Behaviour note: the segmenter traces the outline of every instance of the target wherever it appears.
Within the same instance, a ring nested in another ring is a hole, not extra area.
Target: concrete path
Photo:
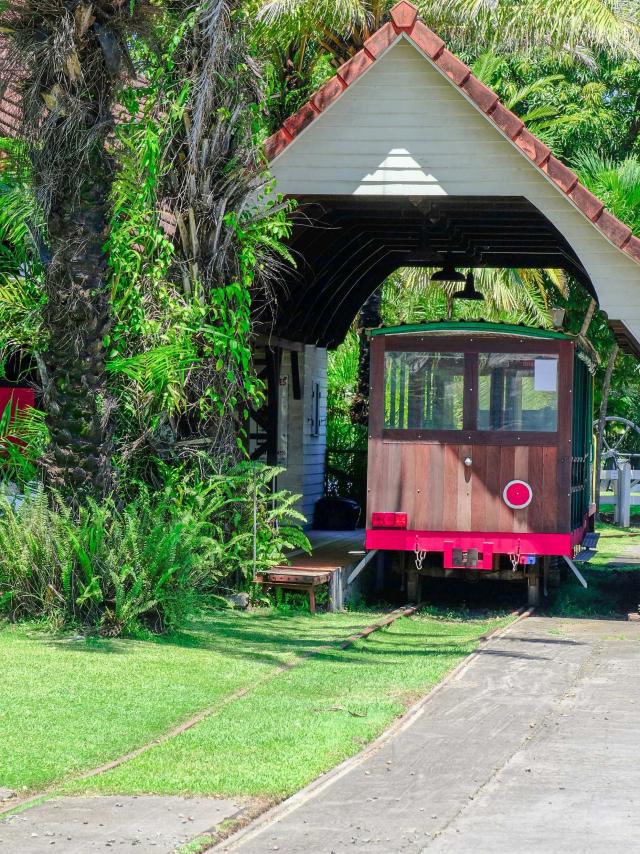
[[[399,854],[403,852],[454,852],[458,854],[559,854],[615,854],[640,849],[640,624],[611,621],[571,621],[535,617],[518,623],[501,637],[487,644],[471,664],[426,703],[412,725],[324,787],[278,809],[278,820],[254,826],[214,849],[252,854],[344,854],[358,849],[371,854]]]
[[[226,819],[234,817],[241,811],[241,807],[232,801],[210,798],[192,798],[145,796],[140,798],[120,796],[87,798],[73,797],[54,799],[6,819],[0,823],[0,854],[87,854],[112,851],[124,854],[169,854],[189,841],[213,829]]]

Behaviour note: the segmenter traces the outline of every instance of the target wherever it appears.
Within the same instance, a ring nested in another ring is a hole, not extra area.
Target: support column
[[[335,612],[344,609],[344,598],[343,575],[346,568],[342,567],[335,570],[331,573],[331,578],[329,584],[329,612]]]
[[[618,466],[616,517],[616,524],[624,528],[629,527],[631,522],[631,465],[629,461],[625,461]]]
[[[538,607],[541,601],[540,568],[537,563],[535,566],[531,568],[528,574],[528,601],[527,603],[529,607]]]
[[[415,569],[409,569],[407,573],[407,599],[409,603],[418,603],[419,593],[420,579],[418,571]]]

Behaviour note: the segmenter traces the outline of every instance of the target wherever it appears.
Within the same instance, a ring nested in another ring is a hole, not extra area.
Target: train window
[[[492,353],[480,353],[479,358],[479,375],[477,429],[487,431],[513,431],[556,432],[558,419],[558,356],[526,354]]]
[[[385,408],[384,428],[391,429],[458,430],[463,428],[463,415],[465,360],[464,353],[443,353],[396,351],[386,351],[385,356],[385,386],[384,390]]]

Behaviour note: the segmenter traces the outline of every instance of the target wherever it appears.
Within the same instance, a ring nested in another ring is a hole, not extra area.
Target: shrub
[[[211,525],[162,496],[153,500],[146,491],[120,510],[111,499],[99,504],[88,499],[75,516],[58,500],[51,504],[40,490],[16,506],[3,501],[0,528],[0,609],[12,618],[45,618],[57,625],[82,625],[96,628],[107,636],[134,632],[144,627],[158,632],[179,625],[191,609],[194,597],[211,575],[211,558],[224,547],[211,538]]]
[[[201,467],[182,468],[166,467],[166,491],[181,505],[199,515],[204,513],[212,525],[214,538],[224,544],[224,550],[216,556],[216,577],[220,580],[239,575],[248,583],[251,579],[253,566],[254,514],[255,509],[255,563],[257,572],[287,561],[286,552],[293,549],[310,550],[310,543],[298,523],[306,521],[304,516],[294,508],[299,496],[274,487],[283,469],[257,463],[241,462],[222,474],[210,471],[208,459],[202,455],[200,459]]]
[[[75,514],[60,500],[39,490],[11,503],[0,497],[0,612],[14,619],[45,619],[57,627],[69,626],[88,627],[110,636],[147,629],[158,633],[179,626],[194,608],[198,595],[213,592],[221,581],[233,575],[250,582],[253,560],[254,506],[256,526],[256,566],[258,570],[283,561],[286,548],[309,546],[301,529],[287,523],[292,519],[304,519],[292,508],[297,496],[268,490],[278,469],[244,464],[223,475],[185,475],[171,479],[162,490],[152,495],[146,486],[139,485],[136,497],[121,507],[111,498],[100,504],[87,499]]]

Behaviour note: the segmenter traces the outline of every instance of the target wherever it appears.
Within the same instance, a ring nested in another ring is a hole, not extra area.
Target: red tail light
[[[407,513],[384,513],[374,512],[372,515],[372,528],[394,528],[407,529]]]

